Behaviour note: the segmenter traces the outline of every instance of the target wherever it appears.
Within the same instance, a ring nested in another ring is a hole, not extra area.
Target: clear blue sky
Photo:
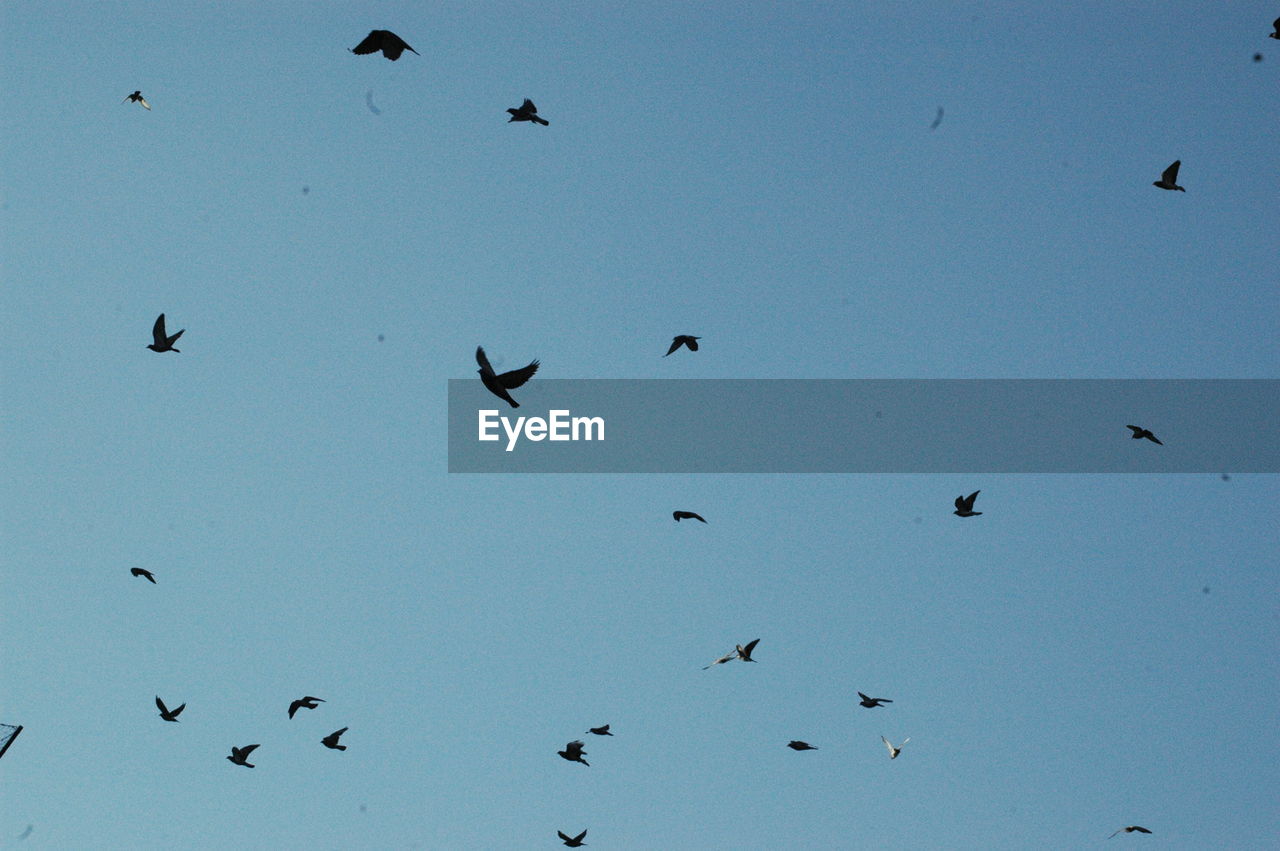
[[[1267,39],[1274,3],[1081,3],[1031,15],[1025,3],[887,4],[111,3],[6,3],[0,8],[3,334],[3,610],[0,614],[0,721],[27,727],[0,765],[0,842],[52,848],[550,848],[586,827],[591,849],[1081,848],[1135,822],[1157,833],[1111,841],[1193,849],[1274,847],[1280,833],[1275,525],[1277,476],[449,476],[445,471],[446,379],[473,377],[478,343],[501,370],[541,358],[540,378],[1277,377],[1280,360],[1280,173],[1276,154],[1280,43]],[[373,27],[395,30],[418,51],[395,62],[347,53]],[[587,740],[589,769],[557,758],[564,743],[605,722],[617,735]],[[176,355],[145,350],[157,313],[185,332]],[[756,664],[701,665],[757,636]],[[550,127],[505,122],[524,97],[534,99]],[[951,500],[981,487],[981,518],[956,519]],[[702,352],[661,357],[674,334],[702,335]],[[1178,158],[1185,195],[1150,186]],[[246,743],[261,743],[252,772],[222,758]],[[157,718],[154,695],[188,706],[177,725]],[[307,693],[328,701],[289,720],[288,702]],[[321,748],[319,738],[346,725],[346,753]],[[856,707],[857,690],[895,700],[883,710]],[[672,522],[674,508],[702,512],[708,525]],[[878,736],[912,742],[890,763]],[[128,575],[135,564],[154,570],[157,586]],[[119,102],[139,88],[154,110]]]

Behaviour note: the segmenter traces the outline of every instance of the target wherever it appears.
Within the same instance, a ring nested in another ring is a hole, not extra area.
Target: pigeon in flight
[[[143,568],[135,567],[129,570],[134,577],[144,577],[153,584],[156,584],[153,574],[149,571]]]
[[[719,658],[707,666],[702,669],[706,670],[713,666],[735,660],[750,662],[756,661],[751,658],[751,654],[760,639],[758,638],[744,646],[740,644],[735,646],[735,650]]]
[[[299,708],[313,709],[318,708],[318,702],[326,702],[322,699],[311,696],[304,696],[303,698],[293,701],[289,708],[288,715],[291,720]]]
[[[136,91],[127,96],[121,103],[130,102],[135,102],[140,104],[148,110],[152,110],[150,106],[139,90]]]
[[[570,837],[561,831],[557,831],[557,835],[562,839],[565,846],[570,847],[580,847],[587,844],[582,841],[588,831],[584,829],[580,834],[575,837]]]
[[[339,744],[339,737],[350,728],[344,727],[324,737],[320,742],[328,748],[344,751],[348,748],[344,745]]]
[[[698,514],[694,512],[677,510],[673,512],[673,516],[676,522],[686,519],[695,519],[705,524],[707,521]]]
[[[593,734],[601,736],[610,736],[614,735],[610,731],[610,725],[607,724],[602,726],[590,728],[587,732]]]
[[[153,343],[146,347],[158,353],[169,351],[180,353],[178,349],[174,348],[173,343],[185,332],[185,328],[171,336],[166,335],[165,322],[165,316],[162,312],[158,317],[153,326]]]
[[[584,744],[581,740],[570,741],[565,747],[565,750],[557,752],[561,757],[569,761],[579,762],[589,767],[589,763],[582,757],[585,755]]]
[[[1135,425],[1129,425],[1125,426],[1132,431],[1132,439],[1140,439],[1145,438],[1159,445],[1163,445],[1161,441],[1149,430]]]
[[[797,751],[812,750],[816,750],[817,748],[805,742],[794,740],[789,742],[787,746],[792,749]]]
[[[669,350],[664,357],[668,356],[678,350],[682,345],[686,345],[690,351],[696,352],[699,349],[697,341],[700,337],[688,335],[679,335],[674,337]]]
[[[894,747],[885,737],[881,736],[882,740],[889,751],[891,760],[896,759],[905,745],[910,739],[910,737],[904,740],[901,746]]]
[[[1114,832],[1107,838],[1109,839],[1122,832],[1127,833],[1131,833],[1136,832],[1146,834],[1151,834],[1152,831],[1143,827],[1135,825],[1131,825],[1122,828]]]
[[[500,374],[496,374],[490,364],[482,347],[478,347],[476,351],[476,359],[480,368],[478,372],[485,387],[490,390],[493,394],[506,401],[514,408],[518,408],[519,404],[513,399],[507,391],[521,386],[531,378],[540,366],[540,362],[536,359],[524,368],[513,370]]]
[[[354,48],[349,51],[357,55],[364,55],[381,51],[386,59],[393,61],[398,60],[405,49],[417,55],[421,55],[396,34],[386,30],[373,30]]]
[[[530,121],[547,127],[550,123],[545,119],[537,115],[537,108],[531,100],[526,98],[523,103],[519,108],[508,108],[506,111],[512,115],[508,123],[520,121]]]
[[[242,747],[231,746],[232,754],[226,758],[235,764],[251,768],[256,767],[248,762],[246,762],[251,752],[260,746],[259,744],[253,744]]]
[[[1268,34],[1269,38],[1280,40],[1280,18],[1277,18],[1273,23],[1273,27],[1275,32]]]
[[[171,710],[169,710],[158,695],[155,699],[156,704],[160,711],[160,716],[163,720],[173,722],[178,722],[177,716],[182,712],[185,707],[185,703]]]
[[[980,491],[975,491],[967,497],[962,496],[958,496],[955,501],[956,510],[953,513],[961,517],[979,516],[983,512],[974,512],[972,509],[976,498]]]
[[[860,705],[867,708],[876,708],[889,703],[894,702],[890,699],[876,698],[872,698],[863,693],[858,692],[860,699]]]
[[[1160,180],[1153,182],[1153,185],[1159,188],[1169,190],[1186,191],[1183,187],[1177,185],[1176,182],[1180,165],[1180,159],[1172,163],[1162,174]]]

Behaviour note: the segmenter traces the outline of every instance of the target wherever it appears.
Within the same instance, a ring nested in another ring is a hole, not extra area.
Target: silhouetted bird
[[[519,404],[513,399],[507,391],[521,386],[531,378],[540,366],[540,362],[535,360],[525,367],[500,374],[496,374],[490,364],[482,347],[478,347],[476,351],[476,360],[480,367],[478,372],[485,387],[490,390],[493,394],[506,401],[514,408],[518,408]]]
[[[610,736],[614,735],[610,731],[610,725],[607,724],[602,726],[590,728],[587,732],[593,734],[601,736]]]
[[[961,517],[979,516],[983,512],[975,512],[972,510],[976,497],[981,491],[975,491],[967,497],[962,496],[956,497],[955,504],[956,509],[953,513]]]
[[[373,30],[354,48],[349,50],[355,54],[364,55],[381,51],[386,59],[393,61],[397,60],[406,49],[418,55],[416,51],[402,39],[392,32],[385,30]]]
[[[1124,827],[1114,832],[1107,838],[1109,839],[1122,832],[1127,833],[1131,833],[1136,832],[1146,834],[1151,834],[1152,831],[1140,826],[1133,825],[1131,826]]]
[[[1280,18],[1277,18],[1273,23],[1274,32],[1267,35],[1269,38],[1276,39],[1280,40]]]
[[[254,765],[246,762],[251,752],[260,746],[259,744],[252,744],[241,748],[231,746],[232,754],[226,758],[235,764],[251,768],[255,767]]]
[[[565,846],[572,847],[580,847],[587,844],[582,841],[588,830],[584,830],[579,835],[571,838],[561,831],[557,831],[558,836],[563,840]]]
[[[589,763],[582,757],[585,755],[584,746],[584,742],[578,740],[567,743],[564,751],[558,751],[558,755],[567,760],[578,762],[589,766]]]
[[[157,706],[160,711],[160,716],[163,720],[173,722],[178,722],[177,716],[182,712],[185,707],[185,703],[180,705],[172,710],[168,709],[159,696],[156,696],[155,701]]]
[[[904,740],[901,746],[894,747],[885,737],[881,736],[882,740],[889,751],[891,760],[896,759],[905,745],[910,739],[910,737]]]
[[[171,336],[166,336],[165,321],[165,316],[162,312],[158,317],[153,326],[153,343],[146,347],[158,353],[169,351],[180,352],[172,344],[185,332],[185,328]]]
[[[1172,163],[1162,174],[1160,180],[1153,182],[1154,186],[1167,190],[1186,191],[1183,187],[1177,185],[1176,182],[1180,165],[1180,159]]]
[[[322,739],[320,742],[328,748],[345,751],[348,748],[344,745],[339,744],[339,737],[350,728],[344,727],[330,734]]]
[[[1263,54],[1259,53],[1255,53],[1253,56],[1253,60],[1255,63],[1263,61]]]
[[[869,708],[876,708],[889,703],[894,702],[890,699],[876,698],[872,698],[863,693],[858,692],[860,699],[860,705]]]
[[[676,522],[686,519],[695,519],[705,524],[707,521],[698,514],[694,512],[677,510],[673,512],[673,516]]]
[[[289,718],[292,719],[299,708],[313,709],[318,708],[318,702],[326,702],[322,699],[311,696],[304,696],[303,698],[293,701],[290,706],[288,712]]]
[[[740,644],[735,646],[734,650],[711,663],[703,668],[704,671],[715,665],[722,664],[729,661],[738,660],[749,662],[754,662],[755,660],[751,658],[751,653],[760,640],[758,637],[744,646]]]
[[[518,108],[508,108],[506,111],[512,115],[508,122],[529,121],[545,126],[549,126],[549,122],[537,115],[537,109],[531,100],[525,98],[523,104]]]
[[[1125,426],[1133,432],[1132,439],[1140,439],[1145,438],[1159,445],[1164,445],[1150,430],[1134,425]]]
[[[817,748],[808,744],[808,743],[801,741],[794,740],[789,742],[787,746],[792,749],[797,751],[812,750],[816,750]]]
[[[942,121],[944,113],[943,107],[939,106],[937,109],[937,114],[930,127],[931,131],[936,130]]]
[[[700,337],[688,335],[679,335],[674,337],[669,350],[664,357],[668,356],[673,353],[683,345],[686,345],[690,351],[698,351],[699,347],[697,341]]]
[[[134,577],[144,577],[153,584],[156,584],[153,574],[149,571],[143,568],[135,567],[129,570]]]
[[[121,103],[123,104],[128,101],[135,102],[140,104],[147,109],[151,110],[150,106],[139,90],[138,90],[127,96]]]

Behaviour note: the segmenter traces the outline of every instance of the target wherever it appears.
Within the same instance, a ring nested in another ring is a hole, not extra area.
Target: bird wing
[[[167,708],[159,696],[156,696],[155,701],[157,706],[162,714],[168,714],[168,710]]]
[[[172,710],[171,715],[175,717],[179,715],[185,708],[185,702]]]
[[[406,42],[400,37],[394,33],[389,31],[384,31],[386,38],[386,42],[395,47],[397,55],[402,51],[406,49],[417,54],[417,52]]]
[[[682,345],[682,340],[678,337],[674,338],[670,347],[668,351],[664,357],[665,357],[673,353]]]
[[[882,740],[886,746],[889,751],[890,755],[892,756],[894,752],[894,748],[891,744],[885,737],[881,736]]]
[[[910,737],[907,737],[899,747],[900,751],[904,745],[910,741]]]
[[[557,831],[558,837],[567,842],[572,841],[571,838],[561,831]]]
[[[585,837],[587,833],[587,831],[585,828],[578,836],[574,837],[574,842],[580,842]]]
[[[384,31],[373,30],[355,47],[350,51],[358,55],[363,55],[379,51],[382,47],[382,34]]]
[[[541,362],[535,360],[523,368],[506,372],[497,376],[499,382],[504,388],[513,389],[518,388],[528,381],[532,377],[539,367]]]
[[[686,344],[690,350],[695,352],[699,350],[699,346],[696,337],[688,337],[686,340]]]
[[[714,661],[709,665],[704,667],[703,670],[709,669],[710,667],[730,661],[737,657],[737,650],[736,649]]]
[[[152,110],[149,104],[144,97],[139,97],[138,102],[144,107],[149,110]]]
[[[259,747],[259,744],[251,744],[239,749],[238,752],[241,758],[247,758],[251,752]]]
[[[1177,178],[1180,165],[1180,159],[1172,163],[1162,174],[1162,181],[1172,185],[1176,183]]]
[[[1144,430],[1140,427],[1133,425],[1126,425],[1126,428],[1130,429],[1135,435],[1139,435]]]
[[[955,499],[955,505],[956,509],[960,510],[964,510],[964,498],[962,494]]]
[[[758,643],[760,639],[758,638],[748,643],[743,649],[744,655],[749,657],[755,647]]]
[[[1141,826],[1131,826],[1131,830],[1146,834],[1150,834],[1153,832]]]
[[[520,108],[521,112],[535,113],[537,109],[533,102],[529,98],[525,98]]]
[[[1153,442],[1159,445],[1163,445],[1162,441],[1155,437],[1153,433],[1148,432],[1147,437],[1149,439]]]
[[[1123,830],[1123,828],[1117,830],[1111,834],[1108,838],[1108,839],[1112,838]]]
[[[165,328],[165,314],[161,313],[157,318],[153,326],[153,339],[156,346],[163,346],[167,339]]]
[[[298,700],[294,700],[290,705],[288,713],[289,717],[293,718],[296,712],[302,705],[304,701]]]
[[[476,360],[481,369],[488,373],[492,374],[493,370],[482,347],[477,347],[476,354]]]
[[[859,691],[857,693],[862,700],[866,701],[870,701],[871,699],[865,694]]]

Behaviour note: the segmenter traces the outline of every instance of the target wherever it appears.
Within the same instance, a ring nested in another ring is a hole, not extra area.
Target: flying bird
[[[1267,35],[1270,38],[1280,40],[1280,18],[1277,18],[1273,23],[1274,32]]]
[[[910,739],[909,737],[903,741],[902,746],[894,747],[885,737],[881,736],[882,740],[889,751],[891,760],[896,759],[905,745]]]
[[[593,734],[601,736],[610,736],[614,735],[610,731],[610,725],[607,724],[602,726],[590,728],[587,732]]]
[[[1153,182],[1154,186],[1167,190],[1186,191],[1183,187],[1177,185],[1176,182],[1180,165],[1180,160],[1175,160],[1162,174],[1160,180]]]
[[[744,646],[740,644],[735,646],[734,650],[716,660],[707,666],[704,666],[703,670],[707,670],[712,666],[735,660],[750,662],[756,661],[751,658],[751,654],[760,639],[757,638]]]
[[[252,751],[259,747],[259,744],[252,744],[240,748],[232,746],[232,754],[226,758],[235,764],[251,768],[257,767],[247,761],[247,760]]]
[[[565,846],[572,847],[580,847],[587,844],[582,841],[588,831],[584,829],[580,834],[575,837],[570,837],[561,831],[557,831],[557,835],[562,839]]]
[[[694,512],[677,510],[673,512],[673,516],[676,522],[686,519],[695,519],[705,524],[707,521],[700,515]]]
[[[304,696],[303,698],[293,701],[290,706],[288,712],[289,718],[292,719],[299,708],[313,709],[318,708],[318,702],[327,702],[322,699],[311,696]]]
[[[557,752],[561,757],[569,761],[579,762],[589,766],[589,763],[582,757],[585,755],[584,744],[581,740],[570,741],[565,747],[565,750]]]
[[[139,90],[136,91],[127,96],[121,103],[130,102],[135,102],[140,104],[148,110],[152,110],[150,106]]]
[[[1132,439],[1140,439],[1145,438],[1159,445],[1163,445],[1161,441],[1148,429],[1133,425],[1125,426],[1132,431]]]
[[[158,317],[153,326],[153,343],[146,347],[158,353],[169,351],[180,353],[178,349],[174,348],[173,343],[185,332],[185,328],[171,336],[167,336],[165,326],[165,316],[162,312]]]
[[[942,106],[937,107],[937,114],[930,127],[931,131],[937,129],[942,122],[944,111]]]
[[[373,93],[371,89],[366,91],[366,104],[369,111],[376,115],[381,115],[381,110],[373,103]]]
[[[674,337],[669,350],[664,357],[668,356],[678,350],[682,345],[686,345],[690,351],[696,352],[699,348],[697,341],[700,337],[688,335],[679,335]]]
[[[1136,832],[1146,834],[1151,834],[1152,831],[1143,827],[1135,825],[1131,825],[1122,828],[1114,832],[1107,838],[1109,839],[1122,832],[1127,833],[1131,833]]]
[[[160,716],[163,720],[173,722],[178,722],[177,716],[182,712],[185,707],[185,703],[178,706],[172,710],[168,709],[159,696],[156,696],[155,701],[160,712]]]
[[[962,496],[958,496],[955,501],[956,510],[953,513],[961,517],[979,516],[983,512],[973,512],[973,507],[975,499],[981,490],[974,492],[967,497]]]
[[[812,750],[816,750],[817,748],[802,741],[793,740],[789,742],[787,746],[792,749],[797,751]]]
[[[490,364],[482,347],[478,347],[476,351],[476,359],[480,368],[478,372],[485,387],[490,390],[493,394],[506,401],[514,408],[518,408],[519,404],[513,399],[507,391],[521,386],[531,378],[540,366],[540,362],[536,359],[525,367],[500,374],[496,374]]]
[[[153,574],[149,571],[140,567],[133,567],[130,571],[134,577],[144,577],[153,584],[156,584]]]
[[[372,54],[381,51],[386,59],[393,61],[398,60],[405,49],[420,55],[414,49],[398,36],[392,32],[385,30],[373,30],[354,48],[349,51],[358,55]]]
[[[537,115],[537,108],[531,100],[526,98],[523,103],[519,108],[508,108],[506,111],[512,115],[508,123],[520,121],[530,121],[547,127],[550,123],[545,119]]]
[[[858,692],[860,699],[860,705],[867,708],[876,708],[889,703],[894,702],[890,699],[876,698],[872,698],[863,693]]]
[[[344,727],[330,734],[322,739],[320,742],[328,748],[344,751],[348,748],[344,745],[339,744],[339,737],[350,728]]]

